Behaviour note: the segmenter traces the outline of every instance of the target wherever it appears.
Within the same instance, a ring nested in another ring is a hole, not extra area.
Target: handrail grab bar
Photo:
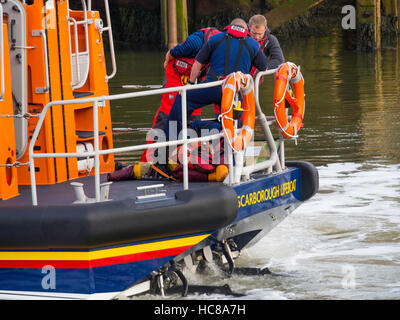
[[[44,62],[45,66],[45,86],[43,87],[39,87],[35,88],[35,93],[39,94],[48,92],[50,87],[49,72],[48,52],[47,45],[47,39],[46,34],[44,30],[32,30],[32,36],[37,37],[41,36],[43,41]]]
[[[89,69],[90,59],[87,60],[87,67],[85,72],[85,76],[81,80],[80,69],[80,59],[79,54],[89,54],[89,45],[88,26],[87,11],[86,0],[81,0],[84,15],[84,19],[78,22],[73,18],[68,15],[67,20],[71,21],[74,26],[75,36],[75,50],[76,68],[78,73],[76,77],[76,82],[70,84],[73,90],[81,88],[85,83],[87,79],[89,73]],[[81,25],[82,23],[85,33],[85,51],[79,53],[78,35],[77,28],[78,24]],[[70,40],[70,47],[71,59],[72,57],[71,34],[71,32],[69,28]],[[72,63],[71,66],[72,69]]]
[[[79,53],[78,35],[77,28],[77,23],[75,19],[71,17],[68,17],[68,21],[70,21],[73,23],[74,27],[75,48],[75,68],[76,76],[75,83],[71,83],[71,86],[74,90],[74,88],[80,81],[80,72]],[[71,54],[71,59],[72,57],[72,52]]]
[[[105,79],[106,81],[107,82],[115,76],[117,71],[116,61],[115,54],[112,29],[110,13],[108,0],[104,0],[104,4],[106,17],[107,25],[106,27],[102,28],[102,31],[108,31],[109,44],[110,48],[111,59],[112,67],[112,72],[110,75],[106,75]]]

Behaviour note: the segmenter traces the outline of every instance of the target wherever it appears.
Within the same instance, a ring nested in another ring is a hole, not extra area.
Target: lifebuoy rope
[[[225,127],[223,119],[227,119],[233,122],[235,120],[227,115],[232,111],[233,106],[237,103],[237,93],[241,92],[243,96],[247,96],[254,88],[254,83],[253,79],[250,75],[246,75],[241,72],[236,72],[227,77],[223,85],[222,86],[222,90],[229,89],[233,90],[233,98],[229,107],[226,111],[221,113],[217,119],[221,122],[223,131],[226,137],[230,137],[226,132],[226,127]],[[229,145],[234,152],[240,151],[234,148],[232,144],[237,137],[236,130],[232,134],[232,138],[228,140]],[[240,130],[246,130],[253,134],[253,129],[246,125],[244,125]],[[228,83],[232,76],[234,80],[234,84]],[[246,147],[246,141],[244,141],[244,145],[243,149],[247,148]],[[246,83],[242,83],[243,78],[247,80]],[[243,110],[248,111],[249,109]]]
[[[304,79],[300,71],[300,66],[296,66],[293,62],[289,62],[284,63],[287,64],[289,68],[288,69],[288,74],[287,78],[281,74],[277,73],[276,77],[286,81],[286,86],[281,98],[274,104],[274,112],[275,118],[278,124],[278,125],[282,131],[286,131],[289,127],[290,123],[288,120],[285,127],[282,126],[276,113],[276,111],[279,106],[283,101],[289,89],[290,83],[296,84],[297,83],[302,79],[304,83]],[[301,129],[294,126],[294,135],[292,135],[292,138],[297,139],[298,135],[297,136],[298,129]]]

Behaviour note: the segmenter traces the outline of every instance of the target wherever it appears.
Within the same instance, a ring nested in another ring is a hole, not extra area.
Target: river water
[[[249,277],[235,276],[227,280],[217,277],[208,280],[214,284],[229,284],[233,290],[246,294],[245,299],[400,299],[400,50],[399,45],[373,53],[359,53],[343,50],[340,37],[300,39],[293,44],[282,43],[286,60],[300,65],[305,79],[306,107],[304,125],[296,146],[293,141],[286,142],[286,159],[311,161],[318,168],[320,176],[320,190],[314,197],[300,207],[255,246],[242,253],[237,263],[243,266],[267,267],[282,276]],[[142,142],[159,104],[160,96],[138,100],[129,100],[112,103],[113,128],[130,128],[134,130],[115,134],[115,146],[122,146]],[[118,57],[118,73],[111,85],[134,84],[161,84],[163,80],[162,64],[164,53],[153,50],[119,52]],[[272,115],[273,79],[264,79],[262,105],[265,113]],[[134,153],[118,157],[123,161],[137,159],[139,155]],[[222,296],[189,296],[198,299],[218,299]],[[119,89],[112,89],[111,93],[127,92]]]

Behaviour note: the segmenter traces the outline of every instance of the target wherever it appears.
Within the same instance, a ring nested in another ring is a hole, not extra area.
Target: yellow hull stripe
[[[191,246],[195,245],[209,236],[209,234],[204,235],[168,240],[128,246],[106,249],[93,249],[93,251],[77,252],[53,251],[32,252],[30,251],[14,251],[0,252],[0,260],[58,260],[77,260],[87,261],[114,257],[147,252],[169,249],[178,247]]]

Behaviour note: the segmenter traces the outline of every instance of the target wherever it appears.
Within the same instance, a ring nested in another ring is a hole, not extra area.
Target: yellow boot
[[[215,171],[215,172],[209,174],[208,176],[208,180],[211,181],[215,181],[222,182],[226,178],[229,173],[229,170],[227,166],[223,165],[218,165]]]

